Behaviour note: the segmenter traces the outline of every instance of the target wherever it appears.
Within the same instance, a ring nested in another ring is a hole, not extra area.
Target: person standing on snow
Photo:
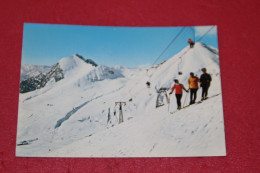
[[[202,72],[204,73],[200,76],[200,81],[202,89],[202,96],[201,101],[207,99],[208,92],[209,86],[210,88],[210,83],[212,79],[210,75],[209,73],[208,75],[206,68],[202,68]]]
[[[189,45],[190,43],[190,48],[193,48],[195,43],[194,43],[192,39],[189,38],[188,41]]]
[[[190,92],[190,105],[195,103],[197,95],[198,86],[198,82],[200,82],[199,78],[193,75],[195,74],[192,72],[190,74],[190,79],[189,77],[188,81]]]
[[[182,90],[185,90],[187,92],[189,91],[185,89],[185,87],[181,84],[179,82],[176,78],[174,81],[175,83],[173,87],[172,88],[171,92],[168,94],[172,94],[175,89],[175,94],[177,102],[177,107],[178,105],[177,109],[180,110],[181,108],[181,102],[182,94]]]

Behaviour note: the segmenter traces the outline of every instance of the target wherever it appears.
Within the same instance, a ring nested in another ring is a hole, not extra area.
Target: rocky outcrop
[[[60,68],[59,63],[58,63],[54,65],[49,72],[45,75],[41,73],[40,74],[29,78],[20,82],[20,93],[24,93],[36,90],[37,89],[43,88],[53,77],[55,80],[55,82],[57,82],[62,79],[64,78],[63,70]]]

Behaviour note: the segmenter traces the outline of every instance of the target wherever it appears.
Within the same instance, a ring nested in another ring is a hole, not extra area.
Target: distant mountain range
[[[54,79],[55,81],[56,82],[64,78],[64,75],[63,70],[60,66],[60,63],[64,63],[65,60],[61,60],[53,66],[52,67],[48,66],[34,65],[22,65],[21,69],[20,88],[20,93],[24,93],[36,90],[37,89],[43,88],[50,80]],[[74,59],[74,62],[76,58],[77,59],[82,63],[88,64],[94,67],[98,66],[94,61],[90,59],[86,59],[86,61],[82,56],[78,54],[74,54],[73,56],[69,57],[69,58],[70,59]],[[71,61],[69,61],[68,64],[63,65],[64,68],[68,68],[66,66],[70,67],[71,65]],[[68,59],[68,58],[64,58],[64,59]]]
[[[21,70],[20,81],[26,80],[27,79],[33,76],[36,76],[40,74],[40,73],[45,74],[51,69],[51,66],[41,65],[34,65],[22,64],[21,66]]]

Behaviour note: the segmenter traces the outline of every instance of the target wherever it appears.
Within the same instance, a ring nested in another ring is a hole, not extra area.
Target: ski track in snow
[[[90,102],[99,98],[103,96],[102,95],[100,96],[99,96],[88,101],[87,101],[81,105],[77,107],[73,108],[73,110],[71,110],[71,111],[67,113],[65,117],[57,121],[57,125],[56,123],[55,128],[56,128],[60,127],[63,122],[67,120],[80,109],[86,105]]]
[[[94,98],[88,101],[87,101],[79,106],[74,108],[69,112],[66,114],[66,116],[57,121],[57,124],[55,125],[55,129],[61,126],[63,122],[67,120],[74,114],[79,110],[85,106],[89,103],[102,97],[105,95],[113,94],[113,93],[118,91],[122,89],[123,88],[125,87],[121,87],[113,91],[108,94],[101,95]]]

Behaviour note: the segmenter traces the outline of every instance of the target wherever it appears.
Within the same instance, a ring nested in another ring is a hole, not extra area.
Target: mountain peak
[[[86,59],[82,56],[76,53],[72,56],[75,57],[76,57],[81,59],[87,63],[93,65],[95,67],[99,66],[91,59]]]
[[[218,49],[212,47],[205,44],[201,42],[197,42],[193,48],[189,48],[189,46],[185,47],[184,49],[174,56],[166,61],[158,65],[161,68],[150,68],[148,72],[152,81],[156,84],[156,89],[164,88],[168,88],[172,87],[173,79],[178,79],[180,83],[186,84],[190,74],[191,71],[196,75],[201,75],[201,68],[207,68],[207,73],[215,74],[219,73],[219,62]]]
[[[76,53],[72,55],[74,56],[72,57],[76,57],[81,59],[85,61],[84,57]]]

